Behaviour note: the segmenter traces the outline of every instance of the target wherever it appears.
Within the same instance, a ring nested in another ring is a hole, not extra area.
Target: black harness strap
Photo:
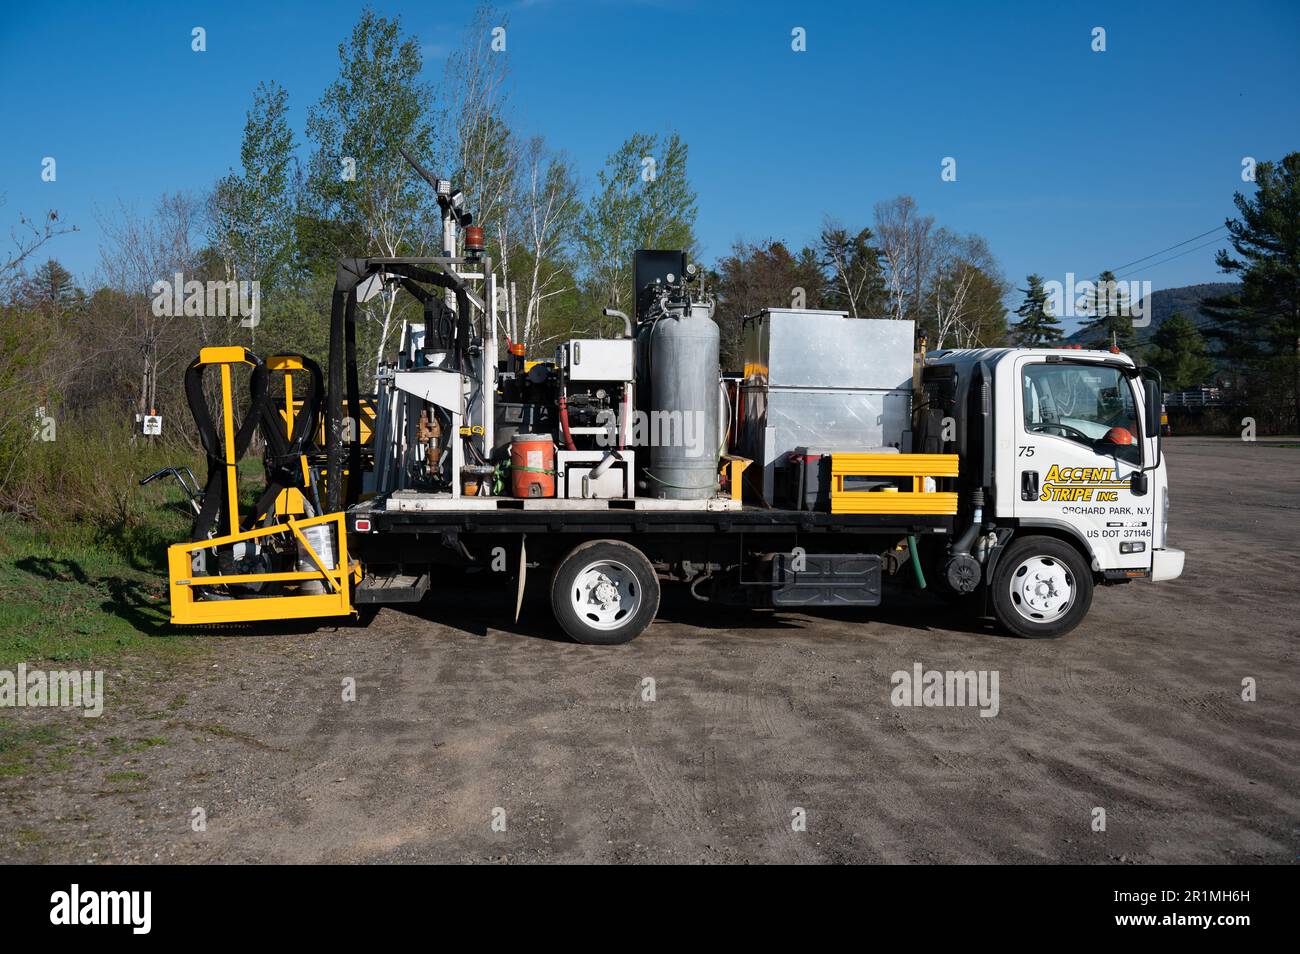
[[[323,374],[319,365],[305,355],[282,355],[300,361],[309,378],[301,409],[294,415],[291,434],[285,434],[285,423],[275,402],[270,397],[263,403],[262,432],[265,443],[264,463],[268,484],[243,526],[251,529],[270,511],[282,490],[292,488],[301,491],[319,511],[319,501],[315,500],[302,470],[301,457],[310,447],[320,421],[324,391]]]
[[[219,527],[228,526],[230,515],[226,512],[230,475],[228,471],[223,443],[211,415],[203,389],[203,372],[209,365],[197,357],[187,368],[183,379],[187,400],[201,438],[208,464],[208,475],[204,490],[203,503],[192,529],[191,541],[207,539],[214,524]],[[250,381],[250,403],[234,438],[234,458],[236,462],[243,457],[263,417],[263,408],[268,392],[268,372],[261,359],[244,348],[243,360],[252,366]]]

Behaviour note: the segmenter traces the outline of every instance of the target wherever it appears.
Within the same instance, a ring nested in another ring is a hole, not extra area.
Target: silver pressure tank
[[[673,500],[695,500],[709,498],[717,492],[720,445],[719,356],[720,330],[712,319],[713,303],[705,301],[667,308],[657,320],[642,329],[650,390],[647,403],[646,441],[650,444],[649,464],[644,473],[644,495]]]

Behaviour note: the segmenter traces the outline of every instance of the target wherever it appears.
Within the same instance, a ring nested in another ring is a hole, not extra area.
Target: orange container
[[[548,435],[516,434],[510,446],[511,478],[512,496],[519,498],[550,498],[555,496],[556,489],[555,474],[555,447],[553,439]]]

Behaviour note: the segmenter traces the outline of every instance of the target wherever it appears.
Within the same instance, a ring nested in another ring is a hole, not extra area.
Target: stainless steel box
[[[570,381],[603,382],[631,381],[633,377],[633,341],[629,339],[572,339],[562,349],[562,360],[567,360],[567,376]]]
[[[853,319],[839,311],[780,309],[766,309],[746,322],[744,341],[745,385],[873,390],[910,390],[911,384],[915,329],[913,322],[882,319]]]
[[[784,309],[767,309],[746,321],[744,337],[744,370],[739,451],[762,468],[763,498],[773,505],[791,453],[800,446],[891,447],[909,451],[914,324],[909,321],[849,318],[845,312]]]

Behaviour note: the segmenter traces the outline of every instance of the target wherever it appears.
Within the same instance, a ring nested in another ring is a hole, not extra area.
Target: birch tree
[[[985,301],[974,294],[975,290],[985,291],[989,282],[1004,290],[1001,280],[996,278],[996,266],[985,240],[976,235],[962,236],[942,228],[934,232],[929,259],[933,267],[930,278],[928,300],[930,315],[927,325],[934,335],[934,347],[973,347],[980,344],[987,325]]]
[[[273,283],[287,272],[293,252],[293,135],[287,121],[287,93],[275,83],[259,83],[252,105],[246,116],[241,148],[241,171],[232,171],[218,181],[208,201],[208,240],[220,256],[227,281],[257,281],[261,287]],[[252,327],[254,341],[257,325]]]
[[[887,298],[884,279],[880,265],[880,250],[872,245],[873,234],[869,228],[855,233],[829,220],[823,227],[819,236],[818,246],[821,266],[829,271],[831,280],[827,289],[829,305],[848,311],[852,318],[877,317],[885,312]]]
[[[402,33],[400,20],[383,18],[366,9],[346,41],[338,46],[340,73],[308,115],[307,134],[315,145],[307,183],[316,216],[346,222],[344,234],[353,247],[337,249],[338,255],[383,257],[430,254],[432,242],[440,238],[436,197],[405,161],[398,148],[402,144],[416,157],[432,155],[435,128],[428,114],[433,91],[419,77],[423,62],[418,41]],[[378,327],[376,370],[386,355],[397,299],[397,289],[386,287],[381,295],[360,307],[364,316]]]
[[[889,318],[918,320],[922,312],[923,300],[933,261],[934,243],[934,218],[921,215],[917,210],[915,201],[907,195],[876,204],[874,211],[874,232],[884,266]]]
[[[597,178],[597,188],[580,219],[580,248],[586,277],[593,295],[601,305],[632,312],[632,253],[639,248],[682,249],[691,254],[694,250],[693,228],[697,212],[696,197],[687,177],[687,146],[676,133],[663,137],[638,132],[625,141],[606,161]]]
[[[146,414],[159,403],[158,383],[181,363],[191,359],[195,342],[209,340],[205,315],[186,315],[173,308],[154,308],[154,284],[163,281],[170,286],[176,273],[191,277],[199,271],[199,255],[195,239],[201,216],[200,203],[190,194],[176,193],[162,196],[153,216],[142,216],[124,206],[115,218],[102,217],[100,222],[105,241],[101,248],[100,270],[103,284],[115,292],[122,311],[120,335],[105,343],[111,346],[124,343],[134,355],[139,376],[136,403],[137,414]]]
[[[566,252],[581,209],[577,182],[564,156],[549,154],[541,137],[534,137],[525,146],[516,204],[521,250],[526,269],[521,275],[524,291],[524,311],[522,329],[516,329],[520,341],[532,345],[538,338],[541,332],[543,303],[569,290],[572,271],[567,265]]]
[[[478,222],[487,225],[487,235],[500,235],[498,224],[504,224],[514,189],[515,174],[520,161],[520,149],[507,120],[509,66],[506,39],[507,19],[488,4],[479,5],[460,43],[446,61],[441,98],[444,104],[440,126],[440,160],[446,172],[466,196],[467,204]]]

